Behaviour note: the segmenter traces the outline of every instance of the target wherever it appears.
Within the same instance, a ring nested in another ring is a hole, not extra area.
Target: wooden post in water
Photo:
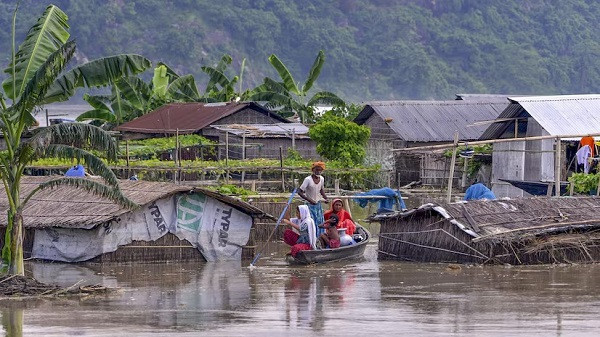
[[[280,159],[280,167],[281,175],[282,191],[285,192],[285,184],[283,166],[283,151],[281,145],[279,149]]]
[[[459,135],[458,131],[455,131],[454,138],[454,144],[453,153],[450,166],[450,171],[448,180],[447,191],[447,202],[450,203],[451,201],[452,188],[453,182],[454,170],[456,162],[456,158],[458,146],[458,139]]]
[[[554,186],[555,190],[555,196],[560,196],[561,184],[560,186],[561,178],[561,141],[559,137],[557,137],[555,141],[556,142],[555,147],[556,152],[555,153],[555,173],[554,171],[555,178],[555,182]]]
[[[334,181],[334,191],[335,195],[340,195],[340,179],[338,178],[337,177]]]

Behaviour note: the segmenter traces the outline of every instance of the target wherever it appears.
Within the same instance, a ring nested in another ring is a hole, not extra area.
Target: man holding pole
[[[311,167],[312,174],[305,178],[299,189],[298,194],[301,197],[306,200],[308,206],[312,217],[317,226],[324,222],[323,210],[320,202],[329,203],[328,199],[324,191],[324,179],[321,174],[325,168],[325,164],[319,161],[313,163]],[[325,231],[319,228],[318,236]]]

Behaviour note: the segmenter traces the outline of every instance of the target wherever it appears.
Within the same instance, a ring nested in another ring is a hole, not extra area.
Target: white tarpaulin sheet
[[[90,229],[49,228],[36,230],[32,252],[32,258],[71,262],[86,261],[104,253],[116,251],[119,246],[129,244],[134,240],[147,241],[154,241],[169,233],[175,234],[179,239],[186,240],[199,249],[207,261],[237,260],[241,258],[241,247],[247,243],[252,222],[252,217],[230,206],[200,193],[176,195],[172,197],[161,199],[146,205],[142,208],[124,215],[109,223]]]

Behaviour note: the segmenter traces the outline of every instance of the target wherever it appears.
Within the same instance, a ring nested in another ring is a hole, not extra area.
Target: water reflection
[[[285,284],[285,320],[290,328],[301,327],[309,328],[314,331],[319,331],[323,330],[326,318],[330,315],[325,310],[335,310],[332,308],[343,308],[351,295],[355,282],[355,272],[343,273],[334,269],[330,274],[318,276],[303,276],[301,272],[296,272],[292,274]]]
[[[23,318],[24,312],[22,307],[13,305],[2,310],[2,324],[6,337],[23,337]]]
[[[443,264],[418,264],[376,261],[376,245],[370,245],[363,261],[320,266],[290,267],[284,264],[279,247],[265,256],[255,269],[237,264],[207,264],[187,263],[83,266],[79,265],[34,263],[27,266],[36,278],[64,286],[99,283],[120,289],[116,294],[69,299],[14,302],[0,302],[4,333],[52,336],[76,335],[97,336],[194,335],[345,335],[367,331],[372,334],[503,336],[521,334],[534,335],[595,334],[600,325],[596,318],[600,315],[600,265],[515,267],[495,266],[478,267],[472,266],[449,267]]]

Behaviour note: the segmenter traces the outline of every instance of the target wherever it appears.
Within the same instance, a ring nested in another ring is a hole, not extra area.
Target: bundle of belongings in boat
[[[396,191],[388,187],[384,187],[386,188],[374,189],[367,192],[355,194],[358,196],[365,197],[354,200],[359,204],[360,207],[365,208],[369,202],[379,202],[379,207],[376,214],[388,213],[396,211],[403,211],[407,210],[406,206],[403,200],[399,191]]]

